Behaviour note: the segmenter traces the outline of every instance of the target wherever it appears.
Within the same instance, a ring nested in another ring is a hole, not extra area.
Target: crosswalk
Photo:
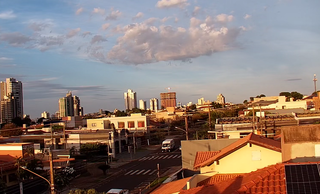
[[[155,169],[139,169],[137,170],[131,170],[125,173],[124,175],[126,176],[126,175],[130,176],[135,175],[151,175],[155,173],[156,173],[157,170]]]
[[[170,159],[181,158],[181,155],[160,155],[156,156],[150,156],[144,157],[138,160],[141,161],[153,160],[166,159]]]

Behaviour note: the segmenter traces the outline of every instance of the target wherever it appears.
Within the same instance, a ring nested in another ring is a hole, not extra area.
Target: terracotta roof
[[[194,165],[194,168],[197,168],[206,166],[211,164],[215,161],[220,159],[241,148],[245,146],[248,143],[254,144],[263,147],[279,152],[281,152],[281,142],[266,138],[259,135],[253,134],[255,133],[250,133],[250,134],[243,138],[235,142],[224,148],[217,154],[205,161],[196,165]]]
[[[224,181],[219,182],[215,184],[197,187],[189,190],[184,190],[179,193],[181,194],[204,194],[208,193],[217,194],[259,194],[264,193],[273,194],[277,193],[278,194],[285,194],[286,192],[285,172],[284,169],[285,164],[274,164],[276,165],[269,166],[250,173],[239,175],[234,178]]]
[[[221,182],[224,181],[237,177],[241,175],[243,175],[243,173],[239,174],[235,173],[236,174],[217,174],[200,182],[198,182],[197,187],[199,186],[210,185],[216,184]]]
[[[153,194],[170,194],[181,191],[183,188],[192,177],[187,177],[189,178],[186,178],[171,182],[163,184],[157,188],[157,189],[150,193]]]
[[[200,151],[196,153],[196,155],[194,163],[194,167],[195,167],[211,158],[219,153],[221,151]]]

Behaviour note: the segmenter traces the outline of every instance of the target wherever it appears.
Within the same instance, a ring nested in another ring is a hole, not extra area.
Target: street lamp
[[[177,129],[184,131],[186,134],[186,140],[189,140],[188,135],[188,128],[186,126],[186,130],[179,127],[174,127]]]

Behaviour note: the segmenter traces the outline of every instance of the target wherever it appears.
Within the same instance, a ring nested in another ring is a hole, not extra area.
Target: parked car
[[[129,194],[129,190],[125,189],[111,189],[106,193],[109,194]]]

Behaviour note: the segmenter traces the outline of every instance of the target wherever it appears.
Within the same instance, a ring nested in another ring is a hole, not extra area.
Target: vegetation
[[[224,105],[214,102],[211,103],[212,107],[216,109],[217,108],[222,108],[223,106]]]
[[[94,189],[83,190],[81,189],[77,189],[75,190],[70,190],[68,194],[105,194],[105,192],[99,192]]]
[[[8,123],[10,124],[5,124],[0,131],[1,136],[6,137],[14,136],[18,136],[22,134],[23,133],[21,128],[17,128],[17,125],[13,123]]]
[[[52,128],[53,132],[59,132],[63,130],[63,126],[61,125],[52,125]]]
[[[291,92],[292,93],[288,92],[280,92],[279,96],[285,96],[289,99],[286,100],[290,100],[290,98],[294,98],[294,100],[302,99],[303,97],[304,96],[300,93],[295,91]]]
[[[115,114],[116,117],[128,116],[128,114],[124,111],[117,111]]]
[[[189,105],[189,109],[192,110],[196,110],[197,108],[196,109],[196,104],[192,104],[190,107]]]

